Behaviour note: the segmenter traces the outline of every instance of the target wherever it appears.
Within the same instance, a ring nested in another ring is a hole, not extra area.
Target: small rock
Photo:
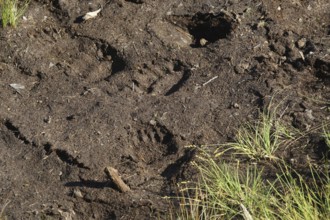
[[[58,0],[58,3],[57,3],[60,9],[63,10],[67,10],[69,6],[69,4],[70,4],[68,0]]]
[[[233,106],[234,108],[239,109],[240,107],[238,103],[234,103]]]
[[[208,42],[206,39],[202,38],[201,38],[199,42],[201,46],[205,46]]]
[[[249,67],[249,63],[247,63],[243,62],[242,64],[241,62],[241,67],[245,70],[247,70]]]
[[[152,126],[156,125],[157,121],[156,123],[156,120],[152,119],[151,121],[150,119],[150,123],[149,121],[150,125],[154,125]]]
[[[285,46],[281,45],[283,44],[277,43],[275,43],[270,46],[274,49],[272,50],[282,56],[286,53],[286,49]]]
[[[257,28],[261,28],[266,26],[266,22],[262,20],[263,21],[258,22],[257,27]]]
[[[104,59],[104,55],[101,49],[100,48],[97,52],[97,56],[102,59],[103,57]]]
[[[77,198],[83,198],[83,196],[80,190],[78,189],[74,189],[73,192],[74,197]]]
[[[306,38],[301,38],[301,39],[297,41],[297,45],[299,49],[300,47],[300,49],[304,47],[305,47],[307,41]]]
[[[101,10],[101,8],[99,9],[98,10],[86,13],[82,18],[84,20],[86,20],[91,19],[96,17]]]
[[[314,120],[315,118],[312,114],[312,110],[308,109],[305,110],[306,115],[310,120]]]
[[[242,65],[238,65],[234,67],[234,69],[235,73],[239,74],[243,74],[245,70],[243,70],[245,69],[240,66]]]

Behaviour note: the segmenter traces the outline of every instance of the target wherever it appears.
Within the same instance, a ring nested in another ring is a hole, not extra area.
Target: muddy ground
[[[68,0],[33,0],[17,28],[0,29],[0,42],[0,204],[7,219],[163,219],[169,207],[163,197],[173,195],[177,181],[193,179],[196,174],[188,163],[194,158],[194,152],[184,146],[223,143],[233,138],[238,127],[243,123],[257,119],[259,111],[268,105],[272,96],[274,103],[284,102],[280,116],[289,124],[304,131],[329,121],[330,79],[330,6],[329,1],[271,0],[179,0],[129,0],[96,1]],[[324,153],[318,144],[320,139],[307,138],[304,148],[286,149],[282,157],[295,158],[303,165],[309,157],[318,162]],[[120,193],[103,171],[108,165],[116,168],[126,184],[131,188],[130,192]],[[83,21],[82,15],[103,8],[96,18]]]

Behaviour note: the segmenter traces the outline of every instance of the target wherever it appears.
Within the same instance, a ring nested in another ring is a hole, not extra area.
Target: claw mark
[[[168,96],[178,91],[185,83],[190,77],[191,75],[191,71],[189,70],[185,70],[181,79],[166,92],[165,96]]]
[[[19,127],[14,126],[12,122],[10,120],[6,120],[4,124],[8,130],[9,130],[13,133],[16,138],[20,140],[25,144],[27,145],[30,144],[30,141],[22,134],[18,128]]]
[[[55,151],[56,155],[60,158],[59,159],[68,164],[72,166],[78,166],[76,167],[87,169],[91,169],[85,165],[77,160],[77,158],[75,158],[71,155],[65,150],[60,149],[56,149]]]

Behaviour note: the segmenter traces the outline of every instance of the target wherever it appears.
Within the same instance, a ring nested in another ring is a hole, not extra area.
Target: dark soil
[[[192,179],[195,175],[189,164],[195,153],[184,146],[225,143],[234,137],[236,129],[243,123],[257,119],[259,111],[267,107],[271,99],[275,103],[282,102],[281,116],[287,123],[305,131],[329,121],[330,87],[330,7],[329,1],[271,0],[230,0],[226,1],[174,0],[157,1],[153,0],[97,0],[93,1],[71,0],[32,0],[24,18],[16,29],[8,28],[0,30],[0,184],[0,206],[4,207],[4,215],[9,219],[162,219],[168,211],[168,204],[162,197],[174,194],[177,181]],[[322,139],[306,136],[304,145],[283,151],[283,156],[303,166],[310,157],[317,162],[323,157]],[[116,168],[126,184],[131,188],[130,192],[120,193],[103,171],[108,165]],[[101,11],[96,18],[83,21],[82,15],[102,7]],[[20,89],[14,83],[25,87]]]

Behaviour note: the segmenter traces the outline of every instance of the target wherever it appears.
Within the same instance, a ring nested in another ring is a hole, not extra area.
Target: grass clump
[[[283,162],[279,163],[280,168],[276,177],[271,179],[264,178],[263,169],[255,165],[246,166],[239,163],[233,164],[226,162],[216,162],[211,155],[203,152],[199,160],[195,165],[199,171],[200,175],[199,181],[193,186],[187,187],[187,185],[181,186],[180,207],[179,211],[171,215],[171,219],[187,219],[191,220],[214,219],[244,219],[248,220],[257,219],[303,219],[307,220],[330,219],[330,180],[329,173],[319,175],[315,170],[311,169],[312,180],[307,180],[304,176],[293,170]]]
[[[0,9],[2,24],[3,27],[5,27],[9,25],[16,28],[19,18],[21,18],[26,10],[29,4],[30,0],[18,1],[20,0],[0,0]]]
[[[278,175],[277,182],[273,190],[279,201],[276,207],[280,216],[288,220],[305,219],[315,220],[330,219],[330,177],[328,172],[323,177],[319,176],[315,170],[311,166],[310,171],[312,176],[310,181],[305,180],[302,175],[290,169],[286,166],[284,166],[284,171],[282,168],[282,174]]]
[[[170,219],[187,219],[191,220],[214,219],[243,219],[247,220],[260,219],[317,220],[330,219],[330,174],[327,166],[314,166],[319,170],[314,169],[312,164],[302,164],[305,168],[302,174],[292,168],[291,159],[288,163],[278,157],[280,151],[289,147],[308,134],[285,126],[280,122],[281,117],[277,117],[276,108],[271,112],[269,108],[261,114],[260,118],[256,123],[245,126],[238,130],[234,142],[227,144],[220,145],[214,154],[209,153],[201,146],[197,159],[193,164],[199,172],[198,182],[180,185],[180,192],[178,198],[180,205],[178,211],[171,214]],[[322,135],[330,150],[330,133],[328,127],[324,126]],[[228,152],[232,154],[232,158],[228,158]],[[314,131],[322,127],[317,127]]]
[[[270,160],[278,159],[275,154],[279,147],[284,145],[288,142],[294,140],[294,136],[292,131],[280,123],[279,119],[276,116],[276,107],[273,112],[268,109],[261,113],[260,119],[254,124],[248,124],[240,128],[237,132],[234,142],[226,144],[229,148],[229,150],[234,150],[236,154],[240,154],[256,160],[263,159],[272,159]],[[220,147],[219,154],[223,153]]]
[[[225,163],[218,164],[214,160],[210,158],[210,155],[205,154],[200,158],[201,163],[195,164],[201,175],[198,185],[192,191],[195,197],[193,201],[188,200],[188,204],[190,217],[182,219],[231,219],[237,217],[241,217],[248,218],[248,216],[254,216],[257,210],[264,213],[265,216],[269,216],[272,211],[266,202],[271,196],[268,192],[263,183],[261,172],[257,172],[256,166],[248,167],[243,173],[239,163],[232,165]],[[184,211],[184,207],[181,207],[181,211]],[[183,192],[188,189],[187,188],[182,190]]]

